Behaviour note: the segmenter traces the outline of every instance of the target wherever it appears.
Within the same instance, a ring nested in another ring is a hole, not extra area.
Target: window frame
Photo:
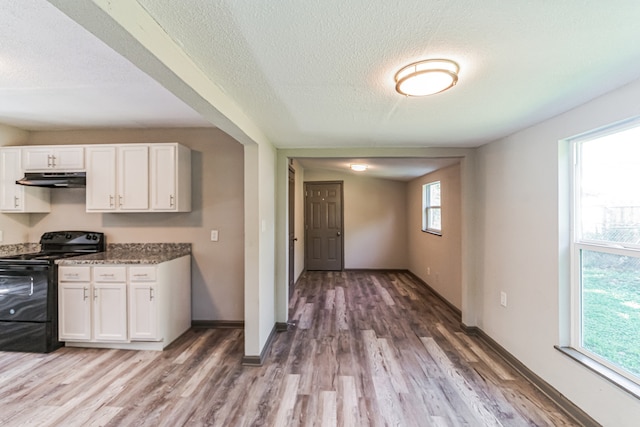
[[[581,263],[582,251],[625,256],[640,258],[640,245],[629,244],[584,238],[581,231],[580,193],[581,173],[579,144],[591,141],[628,130],[632,128],[640,127],[640,118],[634,118],[564,140],[570,144],[570,179],[569,188],[571,201],[570,206],[570,242],[569,258],[570,278],[569,282],[570,290],[570,304],[569,347],[558,346],[556,348],[636,397],[640,397],[640,377],[618,366],[583,346],[582,295],[582,267]]]
[[[440,180],[436,180],[422,185],[422,194],[423,208],[422,213],[422,231],[428,233],[440,236],[442,236],[442,184]],[[440,199],[439,204],[433,204],[430,195],[430,188],[436,185],[438,185],[440,193]],[[440,229],[429,227],[431,215],[435,211],[439,211],[440,215]]]

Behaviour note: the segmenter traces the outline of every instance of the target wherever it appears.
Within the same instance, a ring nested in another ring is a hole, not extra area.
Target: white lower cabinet
[[[140,264],[132,265],[98,264],[87,266],[63,265],[59,267],[59,339],[68,346],[81,347],[99,347],[150,350],[161,350],[191,327],[190,256],[187,255],[164,263],[149,265]]]
[[[85,282],[63,282],[59,284],[59,340],[64,341],[68,340],[75,341],[89,341],[92,337],[91,306],[91,285],[89,281]]]
[[[156,268],[147,266],[137,266],[129,268],[129,335],[132,340],[151,341],[159,340],[158,329],[158,306],[157,302],[159,289],[156,283]]]
[[[128,341],[127,326],[127,297],[126,266],[91,266],[92,288],[92,297],[93,339],[97,341],[118,342],[124,342]]]
[[[60,267],[59,272],[59,339],[63,341],[127,341],[127,285],[125,280],[124,267],[108,267],[100,268],[82,267]]]

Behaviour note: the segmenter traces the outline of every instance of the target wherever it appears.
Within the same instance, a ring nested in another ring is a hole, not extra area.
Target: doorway
[[[288,296],[290,300],[294,292],[295,280],[295,243],[298,240],[295,236],[295,170],[291,167],[289,167],[288,177],[289,215],[289,266],[288,275],[289,279],[288,290]]]
[[[343,227],[343,181],[325,181],[321,182],[305,182],[305,266],[306,270],[340,271],[344,268]]]

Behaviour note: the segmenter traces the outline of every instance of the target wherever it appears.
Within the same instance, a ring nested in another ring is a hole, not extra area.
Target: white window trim
[[[442,220],[442,184],[440,180],[436,180],[422,185],[422,191],[423,208],[422,215],[422,231],[440,236],[442,236],[442,227],[438,229],[428,227],[429,219],[429,210],[434,209],[439,209],[441,216],[441,222]],[[440,205],[430,205],[429,187],[435,184],[440,184]]]
[[[619,122],[598,130],[585,133],[560,142],[570,144],[571,169],[569,187],[571,201],[569,209],[570,221],[570,302],[570,323],[569,346],[555,346],[559,350],[637,398],[640,398],[640,379],[597,355],[582,347],[581,314],[582,316],[580,273],[580,251],[584,250],[629,256],[640,258],[640,248],[634,245],[609,244],[605,242],[578,238],[579,197],[576,186],[580,179],[580,172],[578,166],[578,145],[583,142],[623,131],[630,128],[640,126],[640,118],[635,118]]]

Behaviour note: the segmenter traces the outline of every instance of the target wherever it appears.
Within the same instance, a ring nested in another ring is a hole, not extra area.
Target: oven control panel
[[[104,234],[97,232],[73,231],[59,231],[55,232],[47,232],[42,235],[41,240],[41,244],[48,244],[52,243],[57,244],[89,244],[98,243],[104,239]]]

